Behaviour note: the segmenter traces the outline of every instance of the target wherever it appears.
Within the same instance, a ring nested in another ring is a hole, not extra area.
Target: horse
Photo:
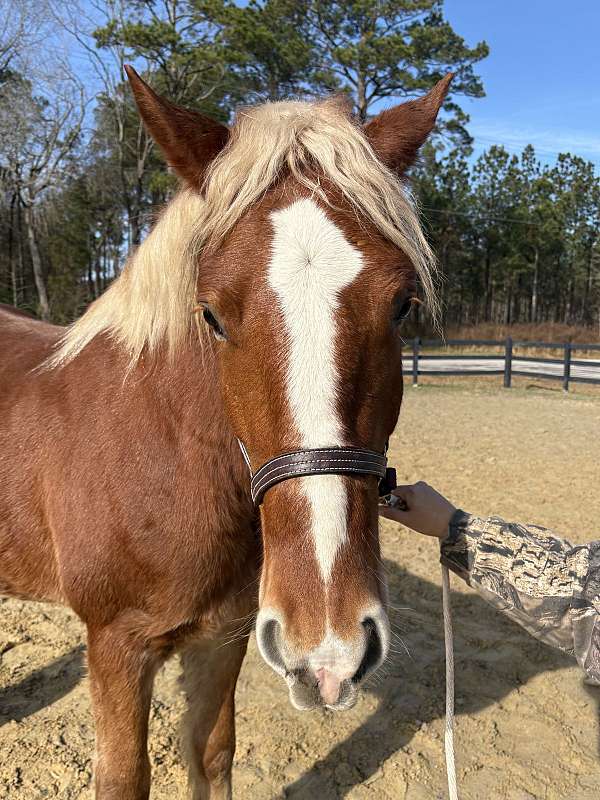
[[[434,125],[452,76],[446,76],[426,95],[385,110],[363,126],[354,119],[345,100],[336,97],[266,103],[241,110],[230,127],[170,103],[128,67],[127,72],[140,115],[181,184],[121,273],[71,327],[64,329],[6,309],[1,312],[0,473],[0,593],[22,598],[67,604],[86,625],[89,679],[96,734],[95,795],[99,800],[144,800],[151,782],[147,737],[153,678],[168,656],[180,654],[186,702],[185,745],[193,796],[198,800],[230,799],[235,738],[233,694],[253,623],[261,656],[287,683],[290,700],[297,708],[352,706],[362,683],[384,662],[390,641],[385,582],[379,553],[377,477],[364,471],[329,474],[290,474],[252,502],[249,473],[280,454],[322,448],[355,448],[382,453],[397,421],[402,398],[401,325],[419,294],[435,305],[435,263],[404,176]]]

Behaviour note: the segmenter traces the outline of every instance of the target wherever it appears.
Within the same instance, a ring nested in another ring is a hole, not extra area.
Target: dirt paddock
[[[443,749],[444,672],[440,577],[435,543],[386,522],[382,526],[382,548],[389,574],[393,624],[397,634],[391,661],[351,711],[339,714],[296,712],[289,704],[284,685],[260,660],[253,643],[237,688],[238,747],[234,775],[234,796],[256,800],[276,798],[381,798],[387,800],[422,800],[445,797]],[[600,536],[599,452],[600,448],[600,393],[564,395],[536,389],[503,390],[483,383],[409,387],[391,454],[402,482],[426,478],[466,509],[483,515],[493,513],[548,525],[577,542]],[[579,671],[568,658],[534,641],[453,578],[457,673],[457,755],[459,780],[464,800],[489,798],[593,800],[600,795],[599,726],[600,690],[584,686]],[[84,664],[83,627],[69,610],[8,599],[0,603],[0,798],[90,798],[93,733]],[[186,778],[176,738],[183,703],[176,686],[177,664],[174,660],[159,675],[152,709],[151,742],[154,800],[185,797]]]

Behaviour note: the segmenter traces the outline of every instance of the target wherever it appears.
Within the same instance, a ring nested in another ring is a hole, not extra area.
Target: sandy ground
[[[389,575],[394,626],[399,637],[386,671],[363,695],[353,710],[339,714],[297,712],[290,707],[284,685],[260,660],[252,643],[238,686],[238,747],[234,774],[236,798],[374,798],[408,800],[445,797],[443,746],[444,671],[440,579],[435,543],[385,521],[381,540]],[[399,480],[427,479],[468,510],[547,524],[577,542],[600,536],[600,496],[597,467],[600,444],[600,394],[580,396],[516,388],[510,391],[475,383],[408,388],[400,424],[393,441],[392,458],[399,466]],[[579,671],[568,658],[534,641],[453,578],[457,660],[457,755],[459,780],[464,800],[487,798],[591,800],[600,796],[598,709],[600,690],[583,686]],[[70,611],[8,599],[0,607],[0,798],[90,798],[93,733],[84,666],[82,626]],[[151,724],[154,800],[185,797],[186,777],[176,742],[182,703],[175,684],[177,661],[170,663],[158,677]]]

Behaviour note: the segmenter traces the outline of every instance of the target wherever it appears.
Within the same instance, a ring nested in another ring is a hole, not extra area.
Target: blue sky
[[[490,55],[474,67],[483,80],[486,97],[479,99],[457,98],[470,117],[469,131],[474,137],[475,155],[493,144],[502,144],[511,152],[520,153],[527,143],[533,144],[541,161],[554,162],[559,152],[572,152],[592,161],[600,168],[600,0],[490,0],[444,0],[444,13],[454,28],[470,46],[484,39],[490,45]],[[71,56],[78,60],[85,72],[85,56],[72,52]]]
[[[456,31],[471,45],[483,39],[490,45],[490,56],[475,67],[483,80],[487,97],[480,99],[461,99],[461,105],[472,118],[468,129],[475,138],[476,153],[494,143],[500,143],[512,152],[520,152],[525,144],[532,142],[541,160],[553,162],[559,152],[571,151],[600,165],[600,0],[572,0],[568,3],[552,0],[444,0],[445,15]]]

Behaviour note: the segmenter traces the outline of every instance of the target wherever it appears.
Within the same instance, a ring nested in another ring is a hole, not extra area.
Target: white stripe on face
[[[344,446],[342,425],[336,407],[339,385],[339,376],[335,361],[336,320],[335,315],[339,305],[339,293],[357,277],[363,266],[363,255],[349,243],[341,231],[314,201],[305,198],[271,215],[274,232],[272,255],[268,270],[268,280],[278,299],[283,314],[288,340],[287,390],[289,403],[299,433],[301,448]],[[337,552],[346,539],[346,492],[342,477],[327,475],[301,478],[301,485],[311,507],[313,536],[317,558],[324,580],[329,579]]]

